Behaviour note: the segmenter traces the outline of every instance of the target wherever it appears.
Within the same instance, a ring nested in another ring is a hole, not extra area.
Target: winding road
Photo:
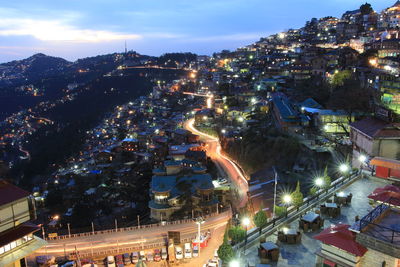
[[[199,131],[194,126],[194,119],[189,119],[184,124],[184,128],[190,131],[194,134],[199,135],[201,140],[207,144],[207,154],[215,163],[219,169],[225,173],[226,178],[230,180],[235,188],[238,195],[239,200],[238,204],[236,208],[241,208],[245,206],[248,199],[247,195],[248,189],[248,182],[242,171],[236,164],[236,163],[226,156],[221,152],[221,146],[219,142],[218,138]]]

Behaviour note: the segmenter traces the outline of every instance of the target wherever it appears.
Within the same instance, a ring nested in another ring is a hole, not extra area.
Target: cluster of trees
[[[224,145],[224,149],[232,158],[241,163],[242,167],[249,173],[251,173],[262,168],[275,165],[286,169],[290,169],[302,147],[296,138],[293,137],[280,132],[273,128],[269,128],[262,131],[257,131],[253,129],[249,129],[242,137],[242,139],[238,139],[233,142],[228,143]]]

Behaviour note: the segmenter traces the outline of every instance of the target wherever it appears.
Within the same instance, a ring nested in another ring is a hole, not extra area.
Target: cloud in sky
[[[91,56],[97,53],[110,53],[123,50],[124,40],[128,41],[128,48],[143,53],[153,55],[174,51],[187,51],[210,54],[223,49],[232,49],[246,45],[270,34],[291,28],[299,28],[312,17],[339,16],[345,11],[358,8],[366,0],[331,0],[327,1],[313,0],[250,0],[204,0],[200,1],[178,0],[67,0],[19,0],[17,1],[3,1],[0,10],[0,62],[29,56],[34,52],[41,52],[64,57],[71,60],[84,56]],[[393,4],[396,0],[369,0],[373,7],[378,11]]]

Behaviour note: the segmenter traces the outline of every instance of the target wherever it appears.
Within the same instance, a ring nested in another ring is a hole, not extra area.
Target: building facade
[[[46,244],[45,241],[33,235],[35,232],[40,230],[40,227],[30,222],[36,218],[34,205],[29,193],[3,180],[0,180],[0,266],[5,267],[23,267],[27,266],[26,260],[25,258]]]

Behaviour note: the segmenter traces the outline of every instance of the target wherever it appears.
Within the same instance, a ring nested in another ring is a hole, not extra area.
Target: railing
[[[111,255],[115,255],[134,252],[143,251],[151,249],[156,249],[156,248],[160,249],[168,244],[165,243],[167,242],[157,242],[155,243],[147,244],[131,246],[129,247],[125,247],[109,249],[103,249],[103,250],[96,248],[96,250],[87,249],[85,249],[91,251],[89,252],[82,252],[78,250],[78,254],[80,259],[93,259],[105,257]],[[191,238],[187,238],[181,239],[181,243],[183,243],[192,242],[192,241],[194,237],[189,237]],[[68,259],[75,260],[77,259],[77,257],[76,253],[69,253]]]
[[[97,235],[108,234],[122,232],[141,230],[146,229],[150,229],[158,227],[163,227],[173,225],[189,223],[193,223],[193,219],[185,219],[181,220],[173,221],[168,222],[168,221],[157,223],[137,226],[121,228],[105,230],[96,231],[92,232],[88,232],[63,235],[58,236],[54,237],[48,237],[44,239],[48,240],[61,240],[73,238],[85,237]],[[228,210],[222,212],[216,213],[212,213],[208,215],[203,216],[204,219],[210,218],[219,215],[227,213],[231,213],[230,212],[229,208]]]
[[[260,230],[259,228],[255,228],[247,232],[247,236],[246,240],[234,245],[234,251],[244,248],[253,242],[257,240],[263,235],[267,236],[272,234],[285,224],[291,222],[301,215],[305,213],[309,210],[314,207],[322,201],[332,196],[336,192],[343,187],[354,181],[360,177],[357,173],[353,173],[348,176],[344,176],[337,179],[332,183],[330,187],[326,189],[322,189],[318,190],[314,196],[306,197],[303,201],[303,205],[296,207],[293,206],[288,208],[285,216],[281,216],[272,220],[265,226]]]

